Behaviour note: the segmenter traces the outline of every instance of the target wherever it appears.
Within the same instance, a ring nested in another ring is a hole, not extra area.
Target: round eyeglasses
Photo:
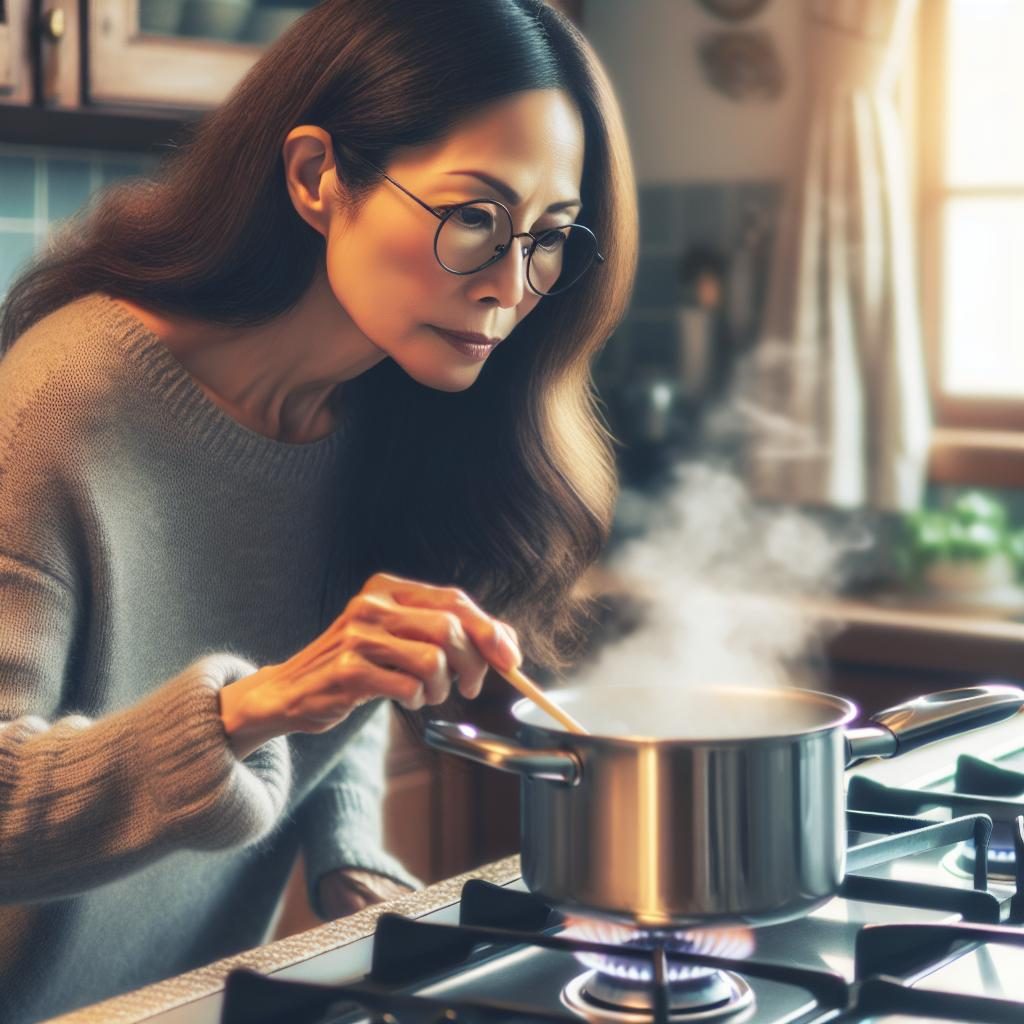
[[[526,237],[531,239],[530,244],[518,247],[526,259],[526,278],[530,289],[540,296],[550,296],[563,292],[579,281],[593,265],[605,262],[605,258],[599,251],[597,238],[588,227],[576,223],[544,230],[538,234],[530,232],[514,233],[513,217],[507,207],[497,200],[479,199],[442,207],[432,207],[392,178],[375,164],[353,151],[347,150],[378,173],[440,221],[434,239],[434,256],[445,271],[461,276],[477,273],[494,264],[512,250],[515,239]],[[341,163],[341,157],[335,145],[336,159]]]
[[[596,261],[603,262],[595,235],[584,225],[572,224],[546,230],[538,234],[527,232],[514,234],[511,212],[497,200],[476,200],[444,208],[434,241],[434,253],[441,266],[453,274],[466,275],[478,272],[500,260],[513,246],[514,239],[526,236],[533,240],[520,248],[526,259],[526,279],[532,290],[542,296],[558,294],[578,282]]]

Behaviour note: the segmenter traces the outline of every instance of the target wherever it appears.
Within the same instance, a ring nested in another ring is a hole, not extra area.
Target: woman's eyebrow
[[[472,176],[477,178],[501,195],[512,207],[520,204],[521,198],[516,191],[506,183],[484,172],[473,170],[448,171],[448,175],[459,175]],[[545,212],[556,212],[563,209],[575,206],[582,206],[581,200],[577,198],[560,201],[550,205]]]

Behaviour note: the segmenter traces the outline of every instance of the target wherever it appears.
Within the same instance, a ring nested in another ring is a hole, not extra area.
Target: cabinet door
[[[13,104],[25,104],[31,102],[32,94],[28,21],[30,0],[0,0],[0,103]]]
[[[282,34],[289,24],[315,4],[310,0],[294,0],[288,7],[272,0],[87,0],[87,100],[94,105],[139,105],[185,109],[202,109],[217,106],[257,60],[262,51]]]

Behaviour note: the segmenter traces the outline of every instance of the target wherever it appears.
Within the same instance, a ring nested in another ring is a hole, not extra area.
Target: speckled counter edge
[[[419,917],[456,902],[466,881],[477,877],[501,885],[520,877],[519,857],[513,856],[471,871],[394,900],[369,907],[355,914],[209,964],[192,971],[51,1019],[56,1024],[132,1024],[223,989],[226,976],[235,968],[247,968],[264,973],[279,970],[372,934],[379,916],[388,911],[411,917]]]

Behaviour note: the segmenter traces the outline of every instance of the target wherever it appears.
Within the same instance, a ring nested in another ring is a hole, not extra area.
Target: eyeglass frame
[[[438,240],[445,223],[459,209],[481,203],[496,205],[506,213],[510,224],[514,229],[514,220],[510,210],[498,200],[482,197],[452,205],[442,214],[398,182],[373,162],[353,150],[348,150],[359,160],[379,173],[384,178],[440,221],[434,237],[433,250],[436,261],[445,271],[457,276],[468,276],[486,269],[501,259],[514,248],[512,243],[518,238],[525,236],[533,239],[529,247],[523,247],[523,254],[527,260],[526,283],[537,296],[544,297],[561,294],[583,278],[592,266],[603,264],[607,258],[600,252],[597,237],[589,227],[575,222],[548,229],[538,236],[529,231],[512,234],[507,245],[479,267],[469,271],[457,271],[445,265],[438,253]],[[532,284],[529,273],[530,261],[539,241],[552,232],[560,231],[567,227],[585,230],[594,240],[594,259],[572,282],[554,292],[540,292]],[[341,163],[341,155],[332,139],[336,160]]]

